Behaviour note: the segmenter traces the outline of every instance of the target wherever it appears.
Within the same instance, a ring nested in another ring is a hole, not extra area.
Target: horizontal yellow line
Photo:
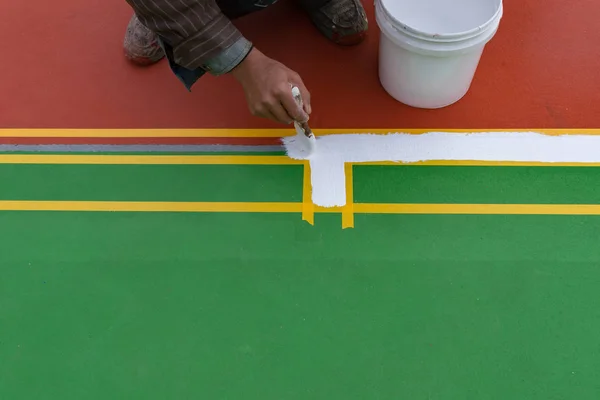
[[[0,154],[0,164],[89,164],[110,165],[114,164],[125,165],[299,165],[304,164],[304,160],[295,160],[285,156],[219,155],[94,155],[64,154]],[[413,162],[408,163],[387,161],[379,162],[352,163],[356,165],[372,165],[387,166],[410,165],[437,166],[530,166],[583,167],[600,166],[600,163],[546,163],[542,162],[482,161],[440,160]]]
[[[91,137],[98,138],[159,138],[182,137],[192,138],[213,137],[281,137],[295,135],[295,130],[291,129],[0,129],[0,137],[58,137],[87,138]]]
[[[137,202],[115,201],[0,201],[0,211],[87,211],[118,212],[212,212],[233,213],[237,212],[252,213],[302,213],[302,203],[296,203],[234,202]],[[569,204],[565,205],[541,204],[376,204],[354,203],[354,213],[363,214],[443,214],[498,215],[600,215],[600,205],[577,205]],[[315,212],[322,213],[342,213],[342,208],[331,208],[315,207]]]
[[[278,137],[293,136],[296,130],[290,129],[61,129],[0,129],[0,137],[71,137],[75,138],[92,137],[116,138],[121,137],[151,137],[155,138],[174,137]],[[472,132],[513,132],[532,131],[550,135],[566,135],[573,134],[600,135],[600,129],[474,129],[399,129],[395,128],[385,129],[362,129],[345,128],[343,129],[313,129],[317,135],[323,135],[351,133],[363,133],[386,134],[392,132],[399,132],[411,134],[421,134],[434,131],[441,132],[463,133]]]
[[[600,215],[600,205],[565,205],[543,204],[367,204],[363,203],[354,205],[354,209],[355,213],[369,214],[448,214],[493,215]]]
[[[122,212],[221,212],[225,213],[238,212],[252,213],[256,212],[275,213],[298,213],[302,211],[302,203],[272,203],[230,202],[136,202],[114,201],[0,201],[0,210],[7,211],[99,211]]]
[[[127,164],[146,165],[150,164],[189,165],[286,165],[295,164],[300,165],[305,162],[301,160],[294,160],[285,156],[218,156],[190,155],[96,155],[42,154],[25,155],[17,154],[0,154],[0,164]]]
[[[431,166],[502,166],[506,167],[515,166],[541,166],[548,167],[552,166],[557,167],[596,167],[600,166],[600,162],[531,162],[509,161],[490,161],[468,160],[428,160],[430,161],[408,162],[397,162],[389,161],[375,162],[353,163],[355,165],[360,165],[395,166],[408,165]]]

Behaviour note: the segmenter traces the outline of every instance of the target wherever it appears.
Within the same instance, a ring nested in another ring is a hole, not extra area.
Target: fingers
[[[308,120],[308,116],[306,112],[301,108],[294,98],[289,88],[286,92],[280,93],[279,98],[280,103],[285,110],[289,117],[294,121],[301,122],[305,122]]]
[[[283,124],[289,124],[295,121],[302,123],[307,122],[311,111],[311,99],[310,94],[298,74],[279,63],[269,59],[260,60],[264,66],[253,71],[258,73],[246,77],[241,81],[251,113],[255,116],[270,119]],[[303,104],[300,106],[292,93],[290,83],[299,89]]]
[[[276,92],[274,96],[270,96],[257,104],[251,110],[253,115],[274,120],[275,121],[284,124],[290,124],[295,121],[302,122],[308,121],[308,115],[298,104],[294,98],[290,89],[289,84],[286,84],[281,86]]]
[[[293,122],[293,119],[288,113],[284,107],[277,98],[274,96],[257,103],[250,106],[251,113],[255,116],[272,120],[276,122],[289,125]]]
[[[276,117],[276,121],[285,124],[289,125],[295,120],[286,109],[286,107],[281,103],[275,100],[274,103],[270,105],[270,112]]]
[[[279,119],[279,117],[275,116],[272,112],[268,111],[264,117],[265,118],[271,120],[275,122],[286,124],[289,124],[286,122],[284,122]]]

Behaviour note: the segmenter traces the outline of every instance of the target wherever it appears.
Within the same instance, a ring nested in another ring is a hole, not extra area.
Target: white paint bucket
[[[503,13],[502,0],[376,0],[376,19],[381,31],[379,55],[379,75],[382,86],[392,97],[405,104],[420,108],[441,108],[457,102],[468,92],[485,46],[496,33]]]

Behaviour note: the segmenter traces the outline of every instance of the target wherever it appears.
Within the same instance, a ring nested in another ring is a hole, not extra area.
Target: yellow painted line
[[[570,204],[566,205],[542,204],[370,204],[363,203],[354,205],[354,213],[371,214],[453,214],[476,215],[600,215],[600,205],[574,205]]]
[[[232,202],[137,202],[115,201],[0,201],[0,210],[5,211],[95,211],[118,212],[214,212],[233,213],[237,212],[256,213],[299,213],[303,210],[301,203]]]
[[[310,225],[314,225],[314,205],[312,201],[312,193],[311,172],[310,165],[308,161],[304,162],[303,185],[303,192],[302,215],[302,220],[307,221]]]
[[[315,204],[314,210],[318,213],[342,213],[343,211],[343,207],[328,207],[316,206]]]
[[[579,163],[575,162],[530,162],[508,161],[488,161],[466,160],[429,160],[431,161],[407,162],[395,162],[391,161],[373,162],[353,163],[356,165],[390,166],[412,165],[427,166],[507,166],[505,167],[512,166],[551,167],[596,167],[600,166],[600,162],[593,163],[587,162],[583,162]]]
[[[303,203],[265,202],[138,202],[116,201],[11,201],[1,200],[0,205],[0,211],[86,211],[117,212],[208,212],[231,213],[241,212],[250,213],[303,213]],[[568,204],[564,205],[542,204],[381,204],[353,203],[353,212],[363,214],[453,214],[478,215],[600,215],[600,205],[584,205]],[[315,207],[315,212],[322,213],[343,213],[345,208],[329,208]]]
[[[342,229],[350,228],[354,228],[354,209],[353,186],[353,167],[351,163],[346,163],[344,166],[345,175],[346,183],[345,181],[346,191],[346,205],[342,209]]]
[[[127,165],[263,165],[299,165],[304,164],[304,160],[295,160],[285,156],[219,155],[101,155],[58,154],[0,154],[0,164],[87,164],[110,165],[114,164]],[[436,166],[512,166],[579,167],[599,167],[600,163],[563,163],[525,162],[465,161],[444,160],[440,161],[429,161],[409,163],[395,162],[379,162],[353,163],[357,165],[371,165],[388,166],[411,165]]]
[[[24,138],[39,137],[68,137],[79,138],[90,137],[117,138],[148,137],[156,138],[179,137],[280,137],[291,136],[295,134],[295,129],[62,129],[0,129],[0,137],[20,137]],[[314,129],[316,135],[323,135],[357,133],[366,133],[383,134],[400,132],[410,134],[421,134],[429,132],[446,132],[457,133],[480,132],[518,132],[531,131],[555,136],[560,135],[600,135],[600,129],[533,129],[529,128],[519,129],[446,129],[442,128],[422,129],[401,129],[395,128],[383,129],[379,128],[373,129],[338,128],[336,129]]]
[[[247,138],[258,137],[279,137],[290,136],[296,134],[295,129],[0,129],[0,137],[15,137],[28,138],[35,137],[39,138],[44,137],[98,138],[161,138],[182,137],[191,138],[214,137],[243,137]]]
[[[0,200],[0,211],[68,211],[111,212],[208,212],[231,213],[239,212],[252,213],[299,213],[303,211],[303,203],[281,202],[157,202],[101,201],[14,201]],[[324,213],[340,213],[340,208],[321,208],[317,211]]]
[[[225,156],[185,155],[82,155],[60,154],[35,154],[31,155],[11,154],[0,154],[0,164],[119,164],[152,165],[160,164],[179,165],[300,165],[305,162],[301,160],[294,160],[286,156]]]

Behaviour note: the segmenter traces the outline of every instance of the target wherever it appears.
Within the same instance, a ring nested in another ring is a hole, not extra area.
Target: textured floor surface
[[[278,137],[287,132],[261,129],[279,127],[251,117],[244,109],[243,95],[231,79],[206,77],[188,94],[162,63],[149,69],[133,68],[122,59],[121,40],[130,13],[125,2],[63,0],[59,3],[37,1],[0,3],[0,49],[5,59],[0,77],[0,399],[252,399],[261,400],[350,399],[597,400],[600,395],[600,309],[598,290],[600,279],[600,175],[598,167],[459,164],[348,166],[349,202],[343,209],[323,210],[311,205],[306,166],[281,156]],[[287,1],[238,23],[258,47],[300,72],[314,95],[312,124],[316,129],[357,130],[420,128],[461,129],[600,128],[596,110],[600,99],[599,30],[595,28],[600,4],[593,0],[505,0],[506,13],[497,37],[488,46],[470,94],[456,105],[432,112],[401,106],[386,95],[377,80],[377,33],[371,4],[367,4],[373,32],[363,46],[347,50],[330,45],[303,19],[291,20],[297,11]]]
[[[239,22],[240,28],[258,47],[300,73],[313,94],[313,124],[315,128],[519,128],[589,128],[598,126],[597,105],[600,101],[600,62],[597,49],[600,33],[596,28],[600,5],[596,0],[565,1],[561,0],[505,0],[505,15],[498,33],[487,48],[471,91],[462,102],[446,109],[435,111],[416,110],[400,106],[382,91],[377,78],[378,29],[374,19],[372,2],[365,1],[371,25],[371,33],[366,43],[358,48],[339,48],[327,42],[288,1],[281,1],[273,7]],[[0,45],[4,60],[0,82],[0,127],[79,128],[255,128],[276,126],[252,117],[246,112],[243,95],[232,79],[206,77],[189,94],[170,73],[165,63],[146,69],[132,67],[123,59],[121,47],[124,31],[131,12],[125,1],[63,0],[59,3],[35,0],[26,2],[8,1],[0,3],[0,33],[7,38]],[[27,30],[21,24],[28,20]]]

